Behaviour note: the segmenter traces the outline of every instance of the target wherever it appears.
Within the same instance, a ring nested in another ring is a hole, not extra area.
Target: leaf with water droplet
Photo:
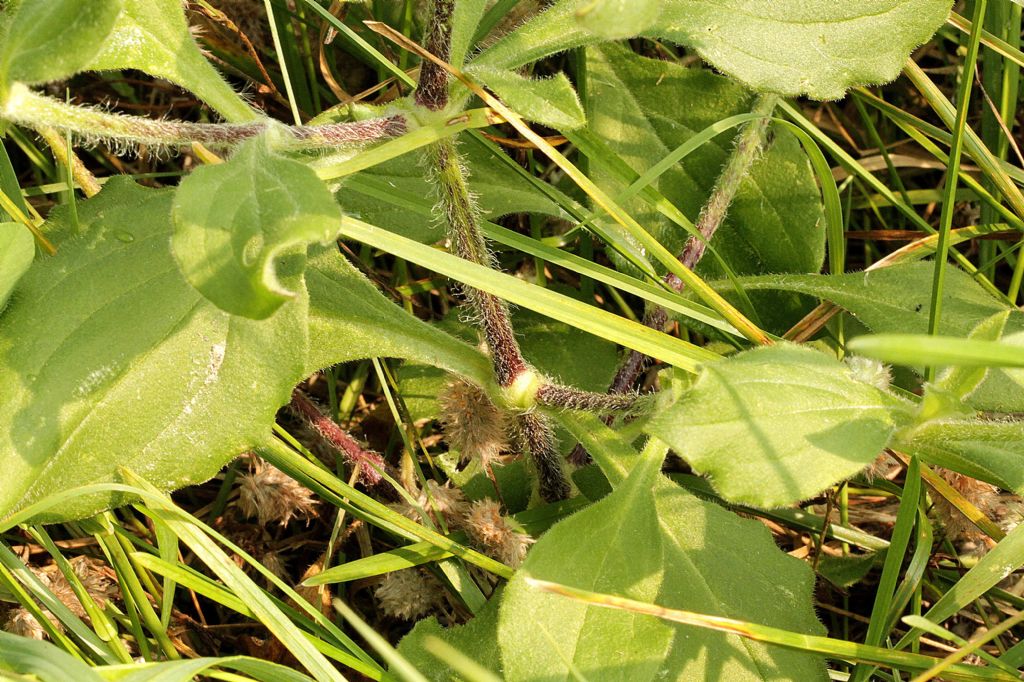
[[[254,319],[265,319],[298,294],[281,282],[284,276],[298,277],[304,271],[307,245],[312,242],[327,242],[337,234],[341,209],[310,167],[272,152],[267,136],[245,142],[227,163],[199,168],[181,183],[174,203],[173,214],[175,230],[172,240],[172,250],[185,278],[208,299],[224,311]]]

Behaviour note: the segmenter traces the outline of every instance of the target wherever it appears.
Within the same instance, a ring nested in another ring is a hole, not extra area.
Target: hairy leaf
[[[172,190],[146,190],[125,179],[113,178],[96,198],[78,204],[79,232],[75,232],[66,209],[58,208],[43,228],[60,247],[56,256],[38,261],[20,281],[0,323],[0,462],[5,482],[0,488],[0,518],[51,493],[87,484],[120,480],[119,468],[128,467],[165,491],[206,480],[231,458],[265,440],[278,408],[288,402],[293,385],[316,369],[347,360],[378,356],[402,357],[443,367],[487,386],[492,382],[489,361],[476,349],[415,318],[383,296],[334,249],[315,247],[306,271],[310,294],[299,276],[288,283],[298,294],[267,320],[258,321],[223,313],[184,280],[170,251]],[[121,496],[97,496],[77,499],[52,511],[50,519],[78,518],[124,502]]]
[[[726,79],[701,69],[688,69],[672,63],[644,58],[614,44],[588,50],[591,129],[636,172],[642,173],[701,130],[729,116],[750,111],[752,94]],[[735,273],[818,272],[824,257],[825,240],[820,196],[807,159],[794,135],[779,130],[774,141],[754,166],[740,188],[711,245]],[[695,220],[733,146],[729,137],[722,135],[688,156],[657,179],[655,187],[689,217]],[[669,250],[679,254],[687,237],[686,232],[637,198],[626,203],[626,208]],[[715,259],[709,252],[702,260],[699,271],[708,277],[722,276]],[[598,180],[613,196],[626,188],[621,181],[599,173]]]
[[[1013,420],[981,420],[950,419],[930,421],[900,434],[899,446],[903,451],[920,456],[923,460],[988,482],[1019,494],[1024,493],[1024,422]]]
[[[675,402],[659,411],[646,430],[670,444],[695,470],[708,476],[717,490],[728,500],[764,508],[780,506],[813,496],[826,487],[863,469],[882,451],[900,424],[909,420],[911,405],[880,389],[856,380],[847,365],[814,349],[789,345],[755,349],[703,367],[694,384]]]
[[[801,632],[816,633],[822,631],[811,606],[812,575],[806,566],[778,552],[764,527],[694,497],[658,474],[659,459],[639,464],[624,483],[601,501],[553,526],[535,545],[524,564],[507,586],[501,609],[498,635],[506,680],[632,679],[825,680],[825,668],[817,657],[766,646],[732,636],[667,623],[649,616],[605,609],[533,590],[524,579],[528,576],[579,588],[645,600],[664,606],[776,625]]]
[[[35,246],[32,234],[22,225],[18,223],[0,223],[0,312],[4,309],[10,295],[18,281],[30,267],[35,256]]]
[[[512,71],[492,68],[484,66],[477,67],[469,66],[467,71],[496,93],[510,108],[528,120],[536,122],[558,130],[575,130],[585,125],[586,117],[572,84],[563,73],[544,79],[534,79],[523,77]]]
[[[75,234],[66,211],[58,209],[46,225],[48,235],[61,246],[56,256],[38,262],[22,279],[0,325],[0,448],[5,485],[0,488],[0,517],[50,493],[90,483],[119,480],[118,467],[129,467],[165,491],[208,479],[231,457],[264,440],[279,406],[288,401],[292,387],[302,375],[307,353],[305,290],[265,323],[232,316],[210,304],[182,278],[169,250],[172,191],[145,189],[115,177],[96,198],[78,204],[79,233]],[[78,518],[123,501],[114,495],[76,499],[52,513],[61,518]]]
[[[345,213],[424,243],[434,243],[444,238],[445,230],[436,220],[432,212],[435,200],[434,189],[424,176],[424,168],[407,158],[398,158],[362,171],[347,180],[342,194]],[[504,153],[492,150],[475,140],[469,140],[459,147],[469,172],[469,186],[474,193],[483,218],[491,220],[513,213],[532,213],[568,218],[566,212],[527,180],[508,171],[495,155]]]
[[[658,16],[663,9],[659,0],[592,0],[579,7],[576,11],[576,18],[584,29],[609,40],[628,38],[638,35],[657,22]]]
[[[479,24],[489,4],[487,0],[456,0],[452,23],[452,37],[450,49],[450,62],[456,66],[461,66],[465,61],[467,55],[472,47],[472,40]]]
[[[257,115],[234,91],[201,53],[190,31],[184,12],[184,4],[179,0],[118,0],[125,5],[111,33],[103,42],[94,36],[89,40],[98,46],[102,45],[102,51],[89,61],[88,68],[98,70],[136,69],[170,81],[194,93],[230,122],[256,119]],[[97,4],[97,1],[61,3],[79,6]]]
[[[565,50],[632,33],[656,39],[666,39],[693,48],[713,66],[756,89],[823,99],[838,99],[852,86],[893,81],[912,49],[926,41],[944,23],[952,4],[947,0],[864,0],[854,3],[837,3],[832,0],[804,0],[800,2],[776,2],[772,0],[727,0],[711,3],[700,0],[665,0],[657,4],[658,12],[650,12],[650,2],[640,3],[636,16],[632,12],[633,2],[621,14],[614,11],[628,3],[610,0],[563,0],[481,53],[473,62],[499,68],[514,68]]]
[[[794,291],[828,300],[844,308],[872,331],[878,333],[928,333],[933,265],[925,261],[896,265],[865,272],[836,275],[773,275],[741,278],[742,287],[747,291],[770,290]],[[1007,306],[987,293],[964,272],[952,266],[947,266],[941,322],[939,334],[966,337],[978,324],[995,314],[1007,310]],[[722,283],[723,290],[730,285]]]
[[[0,16],[0,91],[7,82],[17,81],[29,84],[43,83],[68,77],[84,69],[99,51],[114,26],[123,6],[121,0],[21,0],[9,5]]]
[[[501,600],[500,590],[487,603],[468,623],[444,629],[434,617],[419,621],[409,634],[402,639],[397,650],[430,680],[446,680],[459,679],[454,671],[444,661],[428,652],[424,646],[430,637],[440,638],[480,665],[494,672],[502,670],[497,642],[498,607]]]
[[[281,265],[299,275],[304,268],[306,248],[310,242],[327,242],[336,235],[341,213],[331,194],[308,166],[271,152],[267,138],[261,137],[245,143],[226,163],[198,168],[180,184],[173,207],[175,230],[171,244],[176,259],[186,279],[209,300],[226,312],[255,319],[267,318],[286,302],[298,295],[280,282],[276,270],[279,260],[287,261]]]

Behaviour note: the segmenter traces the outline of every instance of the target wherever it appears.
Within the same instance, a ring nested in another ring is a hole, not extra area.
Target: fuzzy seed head
[[[860,356],[850,356],[844,359],[850,370],[852,378],[858,381],[875,387],[881,390],[887,390],[891,384],[892,380],[891,368],[876,360]]]
[[[441,485],[432,480],[428,480],[427,485],[430,495],[425,491],[420,491],[416,499],[417,506],[405,501],[388,505],[391,509],[410,519],[419,523],[423,521],[419,509],[424,510],[434,524],[438,523],[442,517],[448,528],[461,526],[464,517],[469,507],[463,493],[460,489],[446,485]]]
[[[316,516],[316,501],[312,492],[275,467],[262,460],[256,459],[251,471],[241,477],[239,501],[239,507],[247,517],[256,517],[261,525],[277,522],[284,527],[293,518],[309,519]]]
[[[440,584],[429,574],[418,568],[410,568],[388,573],[376,590],[375,594],[382,610],[391,617],[411,621],[419,619],[443,604],[442,590]]]
[[[990,484],[950,470],[937,467],[936,472],[980,511],[991,518],[999,504],[998,488]],[[934,497],[934,507],[937,517],[943,526],[948,537],[952,539],[968,538],[980,534],[970,520],[952,504],[937,493]]]
[[[466,517],[466,530],[477,545],[488,555],[514,568],[518,568],[525,559],[529,546],[536,541],[531,537],[516,531],[501,513],[499,504],[490,498],[473,502]]]
[[[83,556],[77,556],[70,560],[71,567],[90,597],[102,608],[107,601],[119,598],[120,594],[118,586],[109,574],[108,570],[103,562]],[[54,563],[43,567],[30,566],[30,569],[60,602],[79,618],[87,618],[87,613],[78,598],[70,584]],[[47,637],[46,631],[42,625],[27,609],[19,607],[9,611],[3,626],[5,631],[33,639],[41,640]],[[63,627],[54,615],[44,608],[43,612],[47,618],[58,630],[63,631]]]
[[[439,397],[442,413],[440,418],[446,439],[451,449],[458,452],[463,461],[478,458],[485,467],[495,461],[502,452],[508,449],[506,415],[498,409],[481,388],[462,379],[454,379]]]

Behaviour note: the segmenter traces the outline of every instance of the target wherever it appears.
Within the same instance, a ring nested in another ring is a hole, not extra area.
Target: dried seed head
[[[121,595],[119,585],[114,577],[112,572],[102,561],[81,555],[73,558],[70,563],[75,574],[80,580],[88,595],[102,608],[109,601],[120,599]]]
[[[316,501],[312,492],[275,467],[260,459],[254,459],[252,470],[241,477],[239,501],[239,507],[247,517],[256,517],[261,525],[277,522],[284,526],[293,518],[309,519],[316,516]]]
[[[108,601],[120,597],[118,585],[108,574],[105,564],[99,561],[81,555],[70,560],[72,569],[83,585],[90,597],[101,607]],[[87,614],[69,582],[55,563],[42,567],[29,568],[60,602],[79,618],[87,618]],[[46,638],[46,630],[28,610],[23,608],[16,608],[9,611],[3,629],[12,633],[38,640]],[[54,615],[44,608],[44,613],[48,619],[58,630],[63,631],[63,626]]]
[[[3,629],[7,632],[31,639],[38,640],[46,639],[47,635],[46,631],[36,618],[25,608],[17,608],[10,611],[4,624]],[[56,621],[51,618],[51,623]]]
[[[443,603],[441,586],[433,576],[419,568],[411,568],[392,572],[386,575],[374,593],[382,610],[389,616],[405,620],[415,620],[426,615]]]
[[[489,499],[482,499],[471,504],[465,523],[467,532],[477,545],[488,555],[514,568],[518,568],[525,558],[529,546],[536,541],[532,537],[516,531],[501,513],[499,503]]]
[[[446,440],[451,448],[459,453],[463,461],[478,458],[485,467],[495,461],[502,451],[508,449],[506,433],[507,423],[506,415],[498,409],[481,388],[462,379],[454,379],[439,397],[442,412],[441,421]]]
[[[888,389],[892,381],[891,368],[876,360],[860,356],[850,356],[844,359],[850,370],[851,377],[858,381],[875,387],[881,390]]]
[[[439,515],[444,518],[445,523],[449,528],[461,525],[468,508],[463,492],[459,489],[448,485],[441,485],[432,480],[428,480],[427,485],[430,495],[423,491],[419,492],[416,501],[420,508],[426,512],[434,523],[439,523]],[[388,505],[394,510],[413,521],[422,522],[421,514],[415,505],[404,501]]]
[[[990,519],[999,503],[998,489],[993,485],[947,469],[936,467],[936,472],[948,483]],[[980,533],[969,519],[945,498],[937,494],[934,497],[934,508],[937,516],[949,538],[954,539],[976,536]]]

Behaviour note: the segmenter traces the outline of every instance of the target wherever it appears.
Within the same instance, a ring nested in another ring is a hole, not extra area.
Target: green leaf
[[[33,235],[19,223],[0,223],[0,312],[2,312],[18,281],[31,266],[35,256],[35,247]]]
[[[788,344],[756,349],[704,366],[694,384],[675,402],[659,411],[646,430],[665,441],[698,472],[709,476],[717,491],[730,501],[766,508],[781,506],[810,497],[838,481],[850,477],[868,465],[888,443],[900,423],[909,420],[911,405],[874,386],[856,380],[846,364],[815,350]]]
[[[115,24],[122,7],[121,0],[22,0],[9,4],[0,17],[0,91],[10,82],[22,82],[28,84],[44,83],[65,78],[85,69],[101,48]]]
[[[309,292],[309,314],[308,319],[309,351],[304,370],[295,380],[337,363],[371,357],[392,357],[408,359],[456,373],[486,387],[495,385],[490,361],[479,349],[415,317],[385,297],[334,248],[314,247],[311,251],[306,272],[306,286]]]
[[[186,279],[209,300],[226,312],[254,319],[265,319],[298,294],[281,282],[276,271],[279,258],[289,277],[298,278],[304,268],[306,246],[312,242],[327,242],[337,234],[340,211],[329,191],[308,166],[272,152],[267,138],[261,137],[243,144],[227,163],[199,167],[180,184],[173,207],[175,230],[171,243],[173,253]]]
[[[488,0],[459,0],[455,5],[452,21],[452,34],[450,50],[450,63],[457,66],[464,64],[467,55],[472,47],[473,38],[487,8]]]
[[[588,50],[589,101],[596,103],[589,113],[592,131],[606,142],[609,148],[640,174],[699,132],[722,119],[749,111],[753,101],[751,93],[712,72],[640,57],[620,46],[609,45]],[[735,273],[819,272],[825,253],[825,235],[820,196],[811,168],[797,139],[791,133],[778,129],[774,142],[767,148],[740,187],[724,221],[710,245]],[[719,136],[662,174],[653,185],[686,215],[695,219],[713,189],[715,181],[733,146],[728,136]],[[669,251],[680,253],[688,233],[637,197],[624,205]],[[708,277],[721,277],[723,272],[710,253],[701,262],[697,272]],[[614,196],[627,188],[625,183],[604,173],[598,175],[600,185]]]
[[[528,120],[559,130],[574,130],[586,125],[586,117],[577,95],[572,85],[563,73],[544,79],[526,78],[512,71],[481,66],[477,67],[470,66],[466,70],[490,89],[513,110]]]
[[[1024,412],[1024,370],[1005,367],[954,367],[941,374],[936,383],[939,387],[962,397],[965,403],[980,411],[1001,412]],[[1022,355],[1020,347],[1024,345],[1024,314],[1014,309],[999,313],[984,321],[971,331],[970,339],[993,342],[998,341],[1005,347],[1017,348],[1017,354]]]
[[[740,278],[745,291],[772,290],[792,291],[828,300],[842,307],[875,333],[927,333],[933,272],[933,264],[929,262],[900,264],[869,271],[836,275],[774,275]],[[945,281],[940,334],[965,337],[978,325],[991,316],[1007,310],[1008,306],[992,297],[964,272],[948,265]],[[732,285],[723,282],[715,288],[726,290]]]
[[[427,651],[424,645],[428,638],[436,637],[448,643],[479,664],[492,671],[501,671],[501,663],[497,644],[498,608],[501,601],[501,591],[493,595],[484,607],[466,624],[445,628],[433,617],[419,621],[413,629],[399,642],[398,651],[430,680],[446,680],[461,679],[450,666]]]
[[[24,678],[49,682],[63,682],[69,679],[84,682],[102,682],[103,678],[82,661],[51,643],[0,631],[0,672],[5,671],[20,675],[31,676]]]
[[[398,158],[373,166],[346,179],[342,194],[345,212],[372,224],[378,225],[420,242],[434,243],[444,238],[446,230],[437,224],[432,211],[434,203],[434,189],[424,176],[423,168],[406,158]],[[474,141],[469,141],[458,149],[466,161],[469,174],[469,186],[475,195],[482,219],[491,220],[513,213],[533,213],[569,219],[569,215],[524,178],[507,172],[497,156],[503,152],[490,150]]]
[[[609,36],[626,37],[626,27],[645,37],[669,40],[692,48],[717,69],[756,89],[778,92],[787,96],[806,95],[819,99],[837,99],[852,86],[887,82],[896,78],[911,51],[931,37],[947,18],[951,3],[947,0],[865,0],[855,3],[836,3],[831,0],[808,0],[798,3],[780,3],[769,0],[730,0],[716,4],[694,0],[670,0],[640,3],[636,17],[632,14],[634,3],[605,0],[595,7],[595,0],[563,0],[484,51],[473,62],[497,68],[514,68],[558,52],[603,41]],[[615,8],[628,4],[629,8],[616,16]]]
[[[258,115],[227,83],[201,52],[190,31],[184,12],[184,4],[179,0],[120,0],[125,6],[113,27],[113,32],[102,41],[95,35],[89,39],[103,49],[88,61],[87,69],[98,70],[136,69],[172,82],[194,93],[228,121],[237,122],[254,120]],[[61,2],[80,8],[84,5],[80,2]],[[85,5],[100,4],[94,0],[89,0]],[[41,0],[46,4],[52,0]]]
[[[646,453],[643,461],[611,495],[557,524],[541,537],[506,588],[500,614],[498,635],[505,680],[627,679],[632,680],[688,679],[757,680],[826,680],[824,666],[819,658],[715,633],[659,622],[657,618],[613,611],[581,603],[572,603],[532,589],[525,580],[530,577],[631,598],[644,598],[661,605],[772,624],[805,633],[822,632],[811,605],[813,577],[806,565],[780,553],[761,524],[740,518],[673,485],[657,472],[661,457],[651,460]]]
[[[943,419],[929,421],[899,435],[899,445],[902,450],[918,456],[923,460],[988,482],[1019,494],[1024,493],[1024,421],[992,420]]]
[[[628,38],[638,35],[655,23],[662,8],[659,0],[591,0],[582,4],[576,11],[576,18],[585,30],[609,40]]]
[[[307,354],[306,296],[304,291],[265,323],[228,315],[208,302],[182,278],[170,252],[172,191],[143,189],[122,178],[113,178],[96,198],[77,204],[80,232],[75,233],[68,210],[57,208],[44,228],[61,247],[56,256],[37,262],[22,279],[0,327],[0,452],[5,484],[0,489],[0,517],[54,492],[87,483],[119,480],[119,466],[142,472],[163,491],[210,478],[228,459],[264,440],[279,407],[288,401],[293,384],[302,377]],[[124,501],[118,496],[95,496],[76,499],[53,512],[61,518],[81,517]]]
[[[955,365],[965,367],[1024,367],[1024,357],[1019,346],[1000,342],[918,334],[884,334],[859,337],[850,341],[847,347],[853,352],[897,364],[917,366],[924,365]]]

